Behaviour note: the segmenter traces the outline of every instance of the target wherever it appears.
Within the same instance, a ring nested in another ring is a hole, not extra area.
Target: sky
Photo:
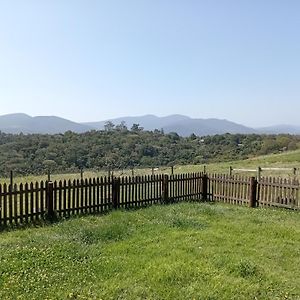
[[[300,125],[300,1],[296,0],[111,0],[0,0],[0,115],[21,112],[31,115],[54,115],[80,122],[89,121],[98,121],[116,117],[152,114],[163,116],[173,114],[182,114],[197,118],[220,118],[255,127],[277,124],[289,124]]]

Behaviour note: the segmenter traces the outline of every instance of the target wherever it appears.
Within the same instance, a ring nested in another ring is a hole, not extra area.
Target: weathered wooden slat
[[[100,179],[100,193],[99,191],[100,199],[99,197],[100,212],[102,213],[104,209],[104,186],[103,188],[104,184],[104,180],[102,176]]]
[[[89,192],[88,181],[87,177],[84,181],[84,213],[88,213],[88,211],[89,203],[88,205],[89,199]]]
[[[85,210],[83,209],[85,208],[84,205],[84,180],[82,179],[80,179],[80,213],[84,213]]]
[[[24,203],[23,194],[24,196],[23,188],[23,184],[21,183],[19,187],[20,196],[19,199],[19,209],[20,219],[20,223],[23,223],[23,216],[24,212],[23,211]]]
[[[62,182],[60,179],[58,182],[58,186],[57,190],[58,194],[57,205],[58,209],[57,211],[60,217],[62,216],[63,205],[62,192]]]
[[[69,184],[69,191],[70,205],[70,209],[69,216],[75,214],[76,200],[76,191],[74,187],[74,185],[76,182],[75,180],[71,180],[67,183]]]
[[[74,186],[74,189],[76,189],[76,210],[75,210],[78,215],[80,212],[80,190],[79,185],[80,187],[80,182],[78,178],[76,181],[76,186]]]
[[[13,211],[14,223],[16,224],[18,223],[19,211],[18,195],[19,195],[18,191],[17,184],[14,184],[13,187]]]
[[[103,201],[105,210],[106,212],[109,208],[108,199],[108,193],[110,193],[110,192],[107,188],[109,180],[110,177],[107,178],[105,175],[104,182],[104,196]]]
[[[41,181],[40,184],[40,191],[39,202],[41,213],[41,217],[43,217],[45,212],[45,198],[46,186],[44,182],[45,181]]]
[[[35,196],[34,186],[32,182],[30,184],[30,218],[32,222],[34,219],[35,212],[34,205],[34,194]]]
[[[39,219],[40,215],[39,194],[40,194],[39,191],[39,183],[37,182],[35,182],[35,184],[33,188],[34,190],[34,206],[35,220],[37,221]]]
[[[95,199],[94,201],[97,208],[96,207],[96,212],[99,213],[100,211],[100,179],[98,176],[95,180]]]
[[[13,193],[12,189],[13,191],[13,186],[10,184],[8,188],[8,209],[9,223],[12,224],[13,220]]]
[[[93,196],[92,193],[93,187],[92,182],[90,178],[86,178],[85,180],[84,178],[84,195],[85,209],[85,213],[92,213],[91,207],[93,206],[92,201],[93,198],[91,197]]]
[[[128,178],[127,176],[124,181],[125,186],[125,190],[124,192],[125,200],[124,198],[125,207],[128,208],[129,206],[128,201],[129,187],[130,189],[129,185]]]
[[[73,210],[72,203],[72,187],[71,180],[68,180],[67,183],[67,188],[66,186],[67,194],[67,215],[69,218]]]
[[[138,203],[138,199],[137,197],[138,195],[138,190],[137,192],[138,186],[138,178],[137,176],[133,177],[134,183],[134,201],[135,201],[137,205],[133,205],[137,207],[138,205],[139,207]]]
[[[25,208],[25,222],[28,223],[29,205],[29,200],[28,183],[25,183],[24,190],[24,197],[25,195],[24,199],[25,201],[24,200]]]
[[[66,217],[67,209],[67,186],[66,181],[65,179],[62,183],[62,207],[63,213],[61,214],[65,217]]]
[[[134,193],[134,201],[137,203],[133,206],[138,207],[140,206],[140,202],[138,198],[138,188],[139,184],[138,181],[138,176],[136,176],[134,177],[135,185],[134,183],[135,188]]]

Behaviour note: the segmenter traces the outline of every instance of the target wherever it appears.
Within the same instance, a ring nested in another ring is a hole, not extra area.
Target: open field
[[[297,177],[300,178],[300,150],[295,151],[285,152],[284,153],[261,156],[243,160],[215,163],[206,165],[207,172],[212,173],[229,173],[230,166],[236,168],[257,169],[258,166],[263,167],[288,168],[297,168]],[[264,171],[261,176],[270,176],[293,177],[292,171]],[[199,166],[189,165],[191,166],[181,166],[176,169],[180,172],[193,172],[199,170]],[[241,174],[255,176],[257,172],[253,172],[241,173],[236,172],[233,174]],[[202,168],[203,171],[203,165]]]
[[[169,206],[153,206],[149,208],[133,211],[115,211],[108,215],[76,218],[49,226],[0,233],[0,299],[170,299],[300,299],[299,279],[300,275],[300,222],[299,213],[293,211],[265,209],[252,209],[218,204],[194,203],[183,203]]]
[[[229,173],[230,165],[234,168],[244,168],[257,169],[258,166],[265,167],[297,168],[297,178],[300,179],[300,150],[296,150],[279,154],[260,156],[245,160],[224,162],[208,164],[205,166],[208,173]],[[174,166],[174,174],[196,172],[204,171],[204,165],[180,165]],[[34,176],[14,177],[14,183],[39,181],[43,180],[47,180],[47,175],[41,176]],[[261,176],[272,176],[289,178],[293,176],[292,171],[264,171]],[[80,179],[80,172],[72,174],[55,174],[51,175],[51,180]],[[107,171],[99,171],[84,171],[84,178],[91,178],[109,175]],[[146,169],[134,169],[134,175],[151,175],[152,171],[151,167]],[[163,173],[167,174],[171,174],[171,167],[161,167],[154,170],[154,174],[159,174]],[[113,174],[117,176],[128,176],[132,175],[132,170],[123,170],[121,171],[114,171]],[[9,178],[0,178],[0,183],[9,183]],[[247,175],[255,176],[256,172],[241,173]]]

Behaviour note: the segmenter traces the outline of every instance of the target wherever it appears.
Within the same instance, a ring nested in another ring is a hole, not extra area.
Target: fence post
[[[250,188],[249,203],[249,207],[256,207],[256,203],[257,189],[257,183],[258,183],[255,177],[251,177],[250,180]]]
[[[296,176],[297,170],[297,168],[295,166],[293,169],[293,175]]]
[[[207,174],[204,174],[202,177],[202,200],[209,200],[207,199],[208,197],[208,178]]]
[[[112,195],[113,209],[118,209],[120,206],[120,178],[118,177],[119,178],[114,177],[112,181]]]
[[[171,166],[171,175],[175,174],[174,173],[174,166]]]
[[[233,171],[233,167],[231,165],[229,168],[229,172],[230,178],[232,175]]]
[[[47,216],[46,216],[49,220],[53,220],[54,218],[54,209],[53,192],[53,182],[49,181],[51,182],[47,182],[46,195],[46,204]]]
[[[258,167],[257,170],[257,180],[260,180],[261,178],[261,171],[262,171],[261,167]]]
[[[10,183],[12,189],[13,186],[13,171],[10,171]]]
[[[169,192],[168,187],[169,177],[166,173],[164,176],[163,174],[162,189],[162,201],[165,205],[166,204],[169,202]]]

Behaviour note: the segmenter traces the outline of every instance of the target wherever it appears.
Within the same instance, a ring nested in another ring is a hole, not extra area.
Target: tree
[[[193,132],[190,136],[190,139],[193,140],[197,139],[197,137]]]
[[[115,126],[113,122],[109,121],[107,121],[106,123],[105,121],[104,130],[107,131],[113,131],[113,130]]]
[[[90,131],[82,134],[78,134],[70,131],[64,134],[46,135],[35,134],[19,135],[0,133],[0,176],[6,176],[10,170],[14,170],[15,174],[45,174],[49,168],[62,173],[78,171],[78,168],[103,168],[109,165],[113,168],[136,166],[146,167],[152,165],[159,166],[177,163],[183,164],[204,163],[244,159],[262,153],[267,154],[282,151],[282,149],[296,149],[300,143],[300,136],[286,135],[227,135],[229,134],[203,137],[190,136],[184,138],[173,132],[164,135],[157,130],[152,131],[142,131],[138,123],[133,126],[134,132],[128,130],[120,131],[125,124],[120,124],[119,131],[113,124],[108,123],[107,131]]]
[[[132,131],[136,132],[143,131],[144,128],[139,126],[139,124],[134,123],[131,128],[131,132]]]
[[[45,167],[47,169],[51,171],[54,171],[57,165],[55,161],[53,160],[45,160],[44,159],[43,164]]]
[[[121,123],[115,126],[115,129],[118,131],[122,131],[123,132],[128,130],[126,124],[126,122],[125,121],[121,121]]]

